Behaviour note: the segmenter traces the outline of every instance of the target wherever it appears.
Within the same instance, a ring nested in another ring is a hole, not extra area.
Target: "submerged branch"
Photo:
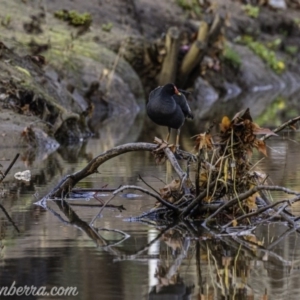
[[[203,225],[206,225],[208,221],[209,221],[216,216],[221,212],[226,209],[236,204],[240,201],[246,200],[248,198],[257,192],[263,190],[271,190],[282,191],[288,194],[293,194],[299,196],[300,196],[300,193],[280,186],[272,186],[258,185],[244,193],[243,193],[232,199],[222,205],[204,221]],[[287,221],[294,226],[294,222],[283,213],[285,212],[281,212],[280,215]],[[295,201],[298,200],[298,197],[295,197]]]
[[[132,185],[126,185],[119,188],[119,189],[113,192],[113,195],[115,195],[127,189],[131,189],[138,190],[156,199],[156,200],[170,209],[176,212],[178,212],[178,208],[169,202],[168,202],[160,197],[158,195],[151,192],[141,187]]]
[[[153,151],[157,146],[156,144],[146,143],[130,143],[122,145],[113,148],[99,155],[93,159],[81,170],[71,175],[66,176],[52,191],[45,196],[42,200],[46,200],[56,198],[64,198],[72,189],[79,181],[87,177],[92,174],[97,173],[99,166],[110,159],[120,155],[126,153],[134,151]]]

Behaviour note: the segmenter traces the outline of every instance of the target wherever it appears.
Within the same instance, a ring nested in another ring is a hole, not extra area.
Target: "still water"
[[[91,196],[80,200],[69,200],[69,206],[62,209],[62,203],[49,201],[46,209],[35,203],[58,183],[62,177],[82,169],[90,159],[111,147],[124,141],[109,139],[103,135],[98,139],[91,139],[80,147],[62,148],[52,154],[31,156],[21,149],[6,149],[0,157],[10,158],[20,151],[21,157],[2,184],[1,209],[6,211],[10,218],[2,211],[0,222],[0,262],[1,266],[0,287],[28,287],[45,288],[48,293],[53,288],[58,288],[61,295],[45,296],[28,293],[26,299],[201,299],[299,299],[300,285],[300,237],[298,233],[276,224],[262,225],[247,239],[253,241],[252,247],[242,237],[211,239],[202,229],[191,227],[198,233],[191,238],[187,234],[190,223],[184,227],[175,227],[168,230],[143,223],[129,222],[129,217],[138,215],[152,207],[156,201],[138,191],[123,193],[114,198],[111,204],[124,206],[126,210],[121,211],[115,208],[107,208],[95,219],[100,209],[98,201],[106,201],[110,196],[109,192],[99,192],[97,200]],[[139,179],[139,175],[150,185],[157,190],[176,176],[168,165],[156,165],[150,152],[135,152],[118,156],[100,166],[99,172],[79,183],[77,187],[86,188],[115,188],[126,184],[147,186]],[[268,140],[268,159],[259,154],[254,154],[253,161],[258,162],[257,168],[267,172],[271,184],[284,186],[300,191],[299,133],[284,132],[279,136]],[[13,179],[13,173],[30,169],[32,175],[30,181]],[[154,134],[139,134],[139,129],[135,140],[151,142]],[[186,150],[191,150],[194,142],[189,137],[181,141]],[[62,295],[71,287],[76,288],[74,296]],[[97,234],[91,231],[88,225],[93,219]],[[274,200],[282,199],[283,194],[273,193]],[[24,299],[24,296],[6,296],[10,299]],[[294,206],[293,211],[300,215],[300,207]],[[192,136],[187,127],[182,135]],[[9,163],[3,160],[2,164],[4,171]]]

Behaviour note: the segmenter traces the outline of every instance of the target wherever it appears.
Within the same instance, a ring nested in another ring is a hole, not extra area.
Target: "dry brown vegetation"
[[[117,194],[128,189],[141,191],[156,199],[157,203],[151,210],[132,220],[136,221],[153,222],[166,225],[178,221],[187,220],[200,221],[202,225],[208,228],[216,227],[220,233],[227,232],[231,228],[254,228],[257,224],[274,220],[288,222],[290,226],[295,226],[296,217],[291,214],[288,209],[295,202],[300,201],[300,193],[280,186],[268,185],[266,175],[255,170],[255,166],[251,162],[252,151],[256,149],[266,155],[266,144],[265,140],[288,126],[293,128],[300,117],[295,118],[287,122],[273,131],[265,128],[261,128],[253,122],[249,109],[236,114],[231,120],[224,116],[220,124],[216,124],[204,133],[198,134],[195,138],[195,147],[197,155],[180,150],[175,151],[174,146],[156,138],[155,144],[147,143],[133,143],[117,146],[103,153],[91,160],[85,168],[64,178],[52,191],[41,200],[42,204],[52,199],[67,199],[70,192],[80,193],[80,189],[74,189],[75,185],[84,178],[97,172],[102,163],[124,153],[134,151],[152,151],[157,162],[162,164],[167,158],[178,175],[178,179],[174,179],[158,192],[144,181],[148,188],[138,186],[126,185],[111,191],[112,195],[108,201],[102,204],[102,208],[95,218],[107,207]],[[275,202],[274,203],[267,192],[276,190],[281,191],[294,197]],[[191,165],[196,168],[194,178],[191,178],[190,171]],[[218,134],[212,134],[213,127],[218,127]],[[181,167],[181,161],[186,161],[185,170]],[[258,135],[263,135],[259,139]]]

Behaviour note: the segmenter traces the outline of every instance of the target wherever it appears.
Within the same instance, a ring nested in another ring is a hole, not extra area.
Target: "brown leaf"
[[[236,114],[233,118],[232,121],[241,120],[250,120],[252,123],[252,117],[251,117],[249,108],[248,108],[245,110],[241,111],[237,113]]]
[[[204,186],[205,183],[206,185],[208,178],[208,172],[206,171],[201,171],[199,180],[199,184],[200,186]]]
[[[256,139],[254,142],[254,144],[253,144],[256,149],[258,149],[258,151],[262,153],[267,157],[267,151],[265,142],[261,140]]]
[[[257,193],[254,194],[247,198],[247,199],[245,203],[245,204],[251,212],[252,211],[257,209],[256,201]]]
[[[166,159],[166,156],[161,154],[156,154],[155,156],[155,160],[156,164],[159,164],[157,165],[165,163]]]
[[[179,179],[175,179],[171,181],[172,182],[164,187],[166,187],[170,188],[171,191],[175,191],[179,189],[181,181]]]
[[[151,153],[153,153],[155,157],[155,161],[157,164],[161,164],[165,162],[166,160],[166,156],[163,150],[169,146],[167,143],[160,139],[156,137],[155,136],[154,143],[158,144],[158,147]]]
[[[256,123],[252,123],[252,126],[253,134],[258,135],[273,135],[277,136],[278,135],[271,130],[267,128],[260,128]]]
[[[22,108],[21,106],[21,109],[23,113],[23,114],[28,115],[30,115],[30,108],[29,104],[25,104]]]
[[[172,194],[172,192],[179,191],[180,185],[180,180],[176,179],[173,179],[171,183],[166,185],[162,188],[160,190],[160,194],[162,198],[172,203],[173,201],[174,203],[174,198]]]
[[[203,133],[201,134],[196,135],[196,143],[195,147],[197,150],[204,149],[213,149],[213,146],[212,139],[210,134]]]
[[[253,153],[252,148],[248,148],[246,149],[247,153],[247,157],[250,159],[251,158]]]
[[[212,197],[211,196],[207,196],[203,198],[203,201],[207,202],[205,203],[210,203],[212,199]]]
[[[222,132],[226,132],[229,128],[230,130],[231,124],[231,123],[230,119],[226,116],[225,115],[222,119],[222,121],[220,125],[220,131]]]

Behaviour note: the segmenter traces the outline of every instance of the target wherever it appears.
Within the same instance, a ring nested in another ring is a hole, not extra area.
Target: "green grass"
[[[113,26],[113,23],[109,22],[105,24],[102,24],[101,28],[103,31],[110,32]]]
[[[69,11],[65,10],[55,11],[54,16],[57,18],[67,22],[71,25],[76,26],[83,26],[90,25],[92,22],[92,16],[88,13],[83,13],[81,14],[74,10]]]
[[[7,28],[9,26],[11,22],[11,16],[10,15],[6,15],[4,19],[1,20],[1,24],[2,26]]]
[[[285,52],[292,56],[295,56],[299,51],[299,47],[295,45],[296,46],[290,45],[292,46],[285,46]]]
[[[177,5],[183,9],[187,11],[191,11],[195,12],[196,15],[199,16],[201,15],[201,8],[199,4],[198,0],[176,0]]]
[[[269,49],[263,44],[260,42],[252,40],[254,39],[250,36],[244,36],[241,41],[245,44],[257,55],[264,61],[265,61],[270,68],[277,73],[282,73],[285,69],[286,67],[284,62],[280,60],[277,59],[275,52]]]
[[[245,5],[242,6],[242,7],[245,12],[249,17],[253,18],[257,18],[259,16],[260,8],[257,6],[253,6],[249,4]]]
[[[238,68],[240,67],[241,63],[241,59],[238,53],[233,49],[227,45],[226,44],[222,55],[223,59],[233,66],[233,67]]]

